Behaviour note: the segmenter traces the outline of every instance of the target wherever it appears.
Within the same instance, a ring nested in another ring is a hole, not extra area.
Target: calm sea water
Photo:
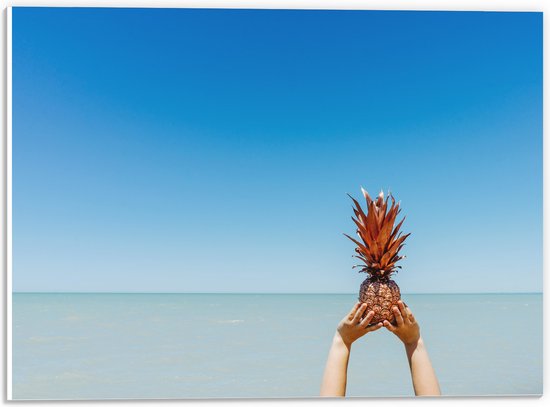
[[[201,397],[317,397],[327,354],[336,325],[354,303],[356,295],[196,294],[13,294],[13,396],[17,399],[192,398]],[[404,295],[404,299],[416,315],[444,395],[460,395],[542,394],[542,294],[456,295]],[[353,345],[348,374],[348,396],[412,396],[413,392],[405,351],[397,338],[384,329],[363,337]]]

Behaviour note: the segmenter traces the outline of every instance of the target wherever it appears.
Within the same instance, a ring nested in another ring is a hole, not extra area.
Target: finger
[[[361,319],[361,318],[367,307],[367,304],[363,303],[362,303],[357,310],[352,320],[351,321],[352,324],[358,324]]]
[[[410,309],[407,308],[408,311],[409,309],[409,314],[408,319],[409,317],[410,322],[414,324],[416,321],[414,316],[410,310]]]
[[[408,306],[407,304],[400,300],[399,302],[398,300],[398,304],[403,304],[402,314],[404,318],[406,317],[412,323],[416,322],[413,314],[411,310]],[[403,314],[403,310],[404,308],[404,312]]]
[[[403,325],[404,325],[404,321],[400,311],[399,312],[399,308],[394,306],[392,309],[396,319],[397,325],[399,327]]]
[[[403,306],[407,316],[410,317],[412,315],[412,311],[411,310],[406,303],[405,303],[401,301],[403,304]]]
[[[400,312],[401,315],[404,320],[405,323],[411,322],[409,320],[408,314],[402,301],[398,301],[398,305]]]
[[[374,311],[370,310],[367,314],[361,321],[360,324],[363,328],[367,328],[374,316]]]
[[[414,323],[415,321],[414,315],[413,314],[409,307],[405,304],[405,309],[407,317],[411,323]]]
[[[360,302],[356,302],[353,307],[349,313],[347,317],[350,322],[353,318],[358,309],[361,304]]]
[[[394,332],[395,332],[397,328],[391,324],[388,320],[384,320],[383,323],[384,327],[386,327],[389,331]]]
[[[366,328],[367,333],[368,332],[372,332],[377,330],[383,327],[384,326],[382,322],[377,323],[379,324],[373,325],[371,326]]]

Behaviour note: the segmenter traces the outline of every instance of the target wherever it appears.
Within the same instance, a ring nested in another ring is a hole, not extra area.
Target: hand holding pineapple
[[[361,337],[370,332],[380,329],[384,325],[381,322],[370,326],[375,311],[370,311],[364,316],[368,304],[357,302],[346,316],[339,323],[330,349],[323,378],[320,395],[323,396],[345,396],[347,377],[347,369],[352,343]]]
[[[369,332],[375,331],[384,326],[393,333],[404,343],[410,367],[415,396],[440,395],[439,384],[420,334],[420,328],[411,311],[400,299],[400,289],[390,277],[400,267],[395,264],[403,258],[399,253],[406,239],[410,234],[403,235],[400,229],[404,219],[394,226],[400,210],[399,205],[390,194],[384,201],[383,191],[374,201],[365,189],[361,189],[367,202],[367,214],[352,196],[355,205],[354,212],[356,218],[352,218],[357,228],[356,232],[359,240],[345,235],[356,244],[355,255],[363,263],[353,267],[360,267],[360,272],[366,272],[369,276],[360,286],[359,301],[339,324],[328,357],[321,387],[321,396],[346,396],[347,369],[352,343]],[[390,197],[392,202],[388,206]]]
[[[337,328],[337,333],[340,337],[348,349],[350,348],[352,343],[356,340],[368,333],[376,330],[384,326],[381,322],[372,326],[370,324],[374,315],[374,311],[371,311],[365,315],[365,312],[368,304],[357,302],[348,314],[347,316],[342,319]]]
[[[437,377],[431,363],[428,353],[421,336],[419,325],[411,311],[400,299],[397,307],[392,307],[392,311],[396,322],[393,324],[386,320],[383,323],[386,328],[397,336],[404,344],[410,368],[414,391],[416,396],[438,396],[441,394]]]
[[[351,344],[367,333],[377,330],[383,326],[396,335],[404,344],[410,368],[414,391],[416,396],[433,396],[440,395],[440,391],[438,381],[430,361],[426,348],[420,335],[419,325],[411,311],[402,301],[397,301],[398,306],[391,309],[396,323],[392,324],[387,320],[375,324],[369,325],[372,321],[374,314],[372,310],[364,315],[368,305],[360,302],[356,303],[350,312],[339,323],[330,349],[321,387],[320,395],[332,397],[339,396],[345,396],[347,379],[347,368],[351,351]]]
[[[356,244],[354,257],[358,258],[363,263],[353,267],[360,267],[360,272],[366,272],[369,276],[360,286],[359,301],[367,304],[367,311],[374,311],[373,324],[385,321],[394,322],[394,316],[391,310],[400,298],[400,290],[398,286],[391,278],[400,266],[395,264],[405,257],[399,254],[406,240],[410,233],[403,235],[400,230],[405,218],[395,225],[396,219],[400,211],[400,204],[395,202],[394,197],[389,193],[384,201],[384,194],[382,190],[376,199],[372,199],[366,190],[362,189],[363,194],[367,202],[367,213],[365,213],[357,200],[350,196],[355,206],[354,211],[356,218],[351,217],[357,227],[356,231],[359,241],[346,234],[343,234]],[[390,197],[392,202],[390,207],[389,202]]]
[[[411,346],[417,343],[420,338],[420,328],[411,311],[400,299],[398,305],[393,307],[392,310],[395,318],[396,324],[392,325],[388,320],[383,321],[384,326],[391,332],[395,334],[406,346]]]

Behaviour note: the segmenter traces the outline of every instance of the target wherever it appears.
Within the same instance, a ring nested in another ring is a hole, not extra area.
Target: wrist
[[[352,341],[346,340],[341,334],[337,329],[333,338],[333,346],[346,348],[349,351],[351,349]]]
[[[421,336],[418,336],[418,337],[412,340],[407,342],[403,342],[406,349],[415,349],[420,346],[423,346],[423,340]]]

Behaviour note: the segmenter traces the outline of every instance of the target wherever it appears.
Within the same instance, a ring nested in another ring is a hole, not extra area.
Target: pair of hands
[[[420,338],[420,328],[411,311],[402,301],[398,301],[398,306],[391,307],[396,319],[395,325],[386,320],[370,327],[369,325],[375,313],[372,311],[364,315],[367,305],[363,303],[357,302],[346,317],[338,324],[337,332],[346,346],[350,348],[352,343],[369,332],[372,332],[384,327],[394,334],[407,346],[414,345]]]

